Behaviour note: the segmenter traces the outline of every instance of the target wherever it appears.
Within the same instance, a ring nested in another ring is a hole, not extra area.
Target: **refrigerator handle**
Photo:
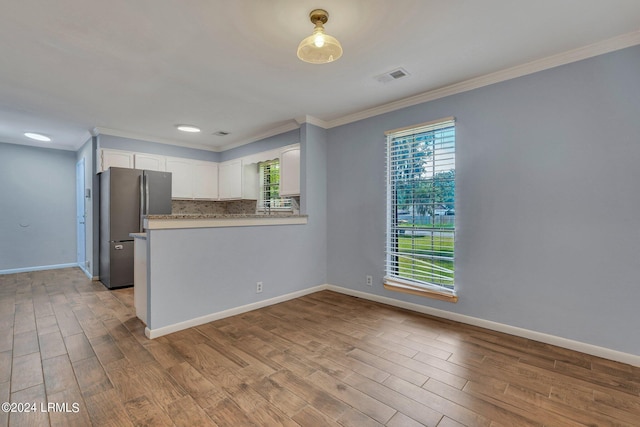
[[[150,198],[149,185],[149,181],[146,176],[144,180],[145,182],[145,204],[146,202],[145,211],[145,215],[148,215],[149,213]]]
[[[140,189],[140,209],[139,228],[139,232],[143,232],[144,231],[143,224],[143,217],[145,213],[144,207],[145,205],[145,198],[144,185],[143,183],[144,179],[144,175],[140,175],[139,183]]]

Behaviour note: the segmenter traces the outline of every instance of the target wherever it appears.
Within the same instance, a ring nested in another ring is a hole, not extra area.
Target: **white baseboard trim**
[[[241,306],[203,316],[178,323],[154,329],[145,328],[145,334],[147,338],[152,339],[175,332],[225,318],[283,302],[327,289],[327,285],[320,285],[311,288],[299,291]]]
[[[77,264],[79,268],[83,271],[88,278],[93,281],[97,281],[98,279],[98,277],[94,276],[84,267],[80,264]]]
[[[328,290],[425,314],[484,328],[545,343],[591,355],[640,367],[640,356],[565,338],[496,322],[408,302],[328,284],[323,284],[311,288],[226,310],[210,314],[178,323],[154,329],[145,328],[145,335],[151,339],[189,328],[272,305],[324,290]]]
[[[325,285],[324,288],[332,291],[373,301],[430,315],[508,334],[530,339],[599,357],[640,367],[640,355],[631,354],[561,337],[496,322],[465,315],[407,302],[341,287],[334,285]]]
[[[0,275],[13,274],[18,273],[38,271],[47,270],[67,268],[74,267],[78,267],[78,263],[69,263],[67,264],[63,264],[40,266],[36,266],[20,268],[0,270]]]

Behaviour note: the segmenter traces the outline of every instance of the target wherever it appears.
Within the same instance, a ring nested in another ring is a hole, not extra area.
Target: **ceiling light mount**
[[[309,16],[312,23],[317,26],[326,24],[328,21],[328,12],[322,9],[316,9],[312,11],[311,11]]]
[[[328,22],[328,12],[322,9],[315,9],[310,12],[309,16],[310,20],[315,26],[313,33],[309,36],[302,40],[298,47],[297,54],[298,58],[305,62],[319,64],[332,62],[340,58],[343,52],[342,48],[338,40],[331,36],[325,33],[323,25]]]

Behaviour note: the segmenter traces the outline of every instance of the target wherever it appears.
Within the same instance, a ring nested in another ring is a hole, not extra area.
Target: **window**
[[[291,199],[288,197],[280,197],[279,193],[280,181],[280,165],[278,159],[259,163],[259,169],[260,185],[258,209],[262,211],[269,212],[275,210],[291,210]]]
[[[455,125],[452,117],[419,126],[387,132],[387,231],[385,288],[457,302],[454,287],[455,196]]]

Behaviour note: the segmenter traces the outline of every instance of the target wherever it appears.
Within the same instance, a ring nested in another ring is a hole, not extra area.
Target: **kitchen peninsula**
[[[134,293],[145,298],[136,314],[147,324],[146,335],[152,338],[241,312],[248,307],[282,295],[283,287],[288,295],[303,283],[305,271],[317,267],[309,263],[308,248],[309,219],[307,215],[284,213],[270,214],[190,214],[150,215],[144,218],[146,233],[136,237],[135,265],[145,280],[140,279],[135,285]],[[264,284],[264,292],[256,290],[257,281]]]
[[[259,226],[297,224],[307,224],[307,215],[303,215],[286,213],[276,213],[274,214],[182,214],[160,215],[149,215],[144,218],[144,229],[182,229],[193,228],[218,227]]]

